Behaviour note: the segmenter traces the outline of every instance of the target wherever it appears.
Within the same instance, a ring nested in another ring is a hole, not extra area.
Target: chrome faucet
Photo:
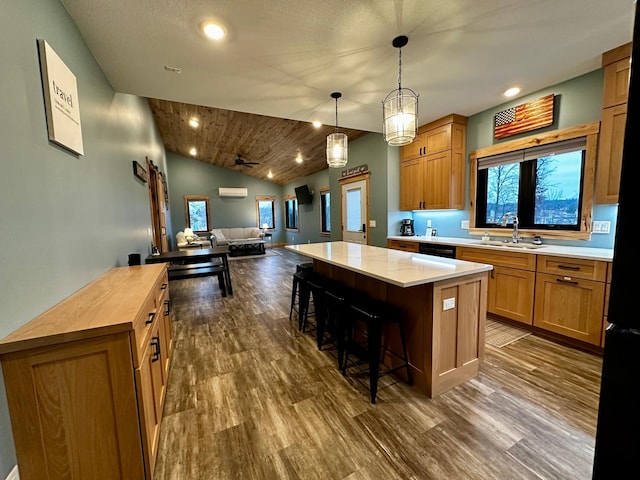
[[[519,239],[518,233],[518,229],[519,221],[517,215],[511,213],[507,213],[503,215],[502,223],[502,227],[506,226],[509,219],[510,218],[514,219],[513,220],[513,224],[512,243],[518,243]]]

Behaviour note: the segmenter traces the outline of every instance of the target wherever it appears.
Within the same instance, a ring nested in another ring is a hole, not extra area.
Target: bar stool
[[[316,274],[310,269],[306,268],[302,268],[296,271],[293,276],[292,290],[289,319],[291,322],[294,310],[298,316],[298,327],[301,328],[303,319],[306,311],[308,310],[310,295],[308,280]]]
[[[308,279],[307,283],[309,290],[309,294],[310,298],[308,304],[313,306],[313,312],[308,307],[305,311],[300,326],[301,332],[305,333],[308,323],[309,317],[313,316],[315,320],[315,325],[318,349],[321,349],[323,340],[325,324],[326,310],[326,302],[325,291],[330,280],[320,274],[316,274]]]
[[[412,385],[412,379],[408,356],[404,327],[401,312],[396,308],[386,302],[377,300],[364,300],[359,299],[350,304],[350,313],[354,316],[349,321],[344,352],[344,359],[342,363],[342,373],[345,374],[349,356],[357,346],[361,346],[360,342],[355,342],[355,321],[360,320],[366,324],[366,347],[368,359],[368,370],[371,403],[375,405],[379,377],[406,368],[408,384]],[[382,326],[391,323],[398,325],[402,348],[402,356],[382,344]],[[380,359],[382,348],[401,360],[402,364],[394,368],[387,369],[380,374]]]

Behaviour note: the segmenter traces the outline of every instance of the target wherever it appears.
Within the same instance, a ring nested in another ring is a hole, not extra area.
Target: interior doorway
[[[147,156],[146,161],[149,174],[148,178],[152,233],[153,243],[158,249],[160,253],[169,251],[166,227],[166,214],[167,188],[164,176]]]
[[[341,189],[341,218],[342,240],[349,242],[363,244],[368,244],[367,228],[369,215],[369,174],[361,175],[339,181]]]

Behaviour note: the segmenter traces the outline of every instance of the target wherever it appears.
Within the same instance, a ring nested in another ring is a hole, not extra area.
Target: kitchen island
[[[286,246],[291,250],[311,258],[316,272],[364,292],[372,298],[389,302],[399,308],[402,313],[407,339],[410,363],[414,385],[432,398],[477,376],[484,354],[484,337],[486,313],[487,273],[493,267],[489,265],[394,250],[384,248],[345,242],[320,243]],[[394,351],[400,351],[400,339],[390,330],[384,332],[384,341]],[[389,367],[396,367],[397,361],[391,354],[382,358]]]

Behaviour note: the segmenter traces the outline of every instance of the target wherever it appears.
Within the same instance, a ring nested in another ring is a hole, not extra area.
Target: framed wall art
[[[79,155],[84,155],[76,77],[46,41],[42,39],[37,39],[46,115],[48,136],[51,141]]]
[[[134,175],[142,181],[146,183],[148,181],[148,177],[147,172],[138,162],[134,160],[133,163],[133,171]]]

